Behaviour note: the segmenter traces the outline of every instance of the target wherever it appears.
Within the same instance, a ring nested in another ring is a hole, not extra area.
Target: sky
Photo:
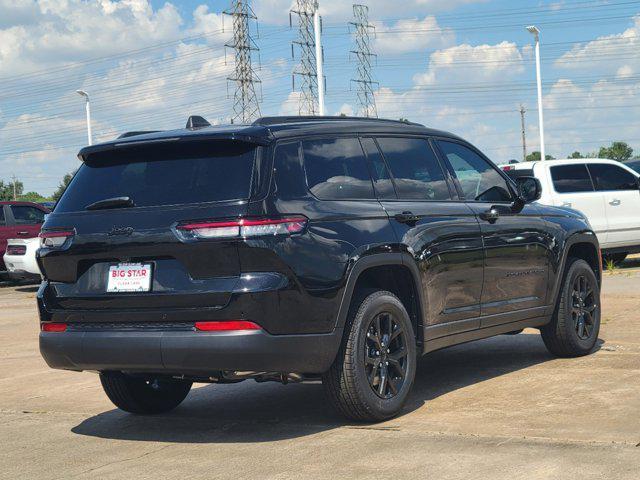
[[[539,150],[538,116],[532,36],[524,27],[534,23],[540,28],[546,147],[547,153],[559,158],[576,151],[591,152],[615,140],[626,141],[640,154],[640,1],[606,0],[507,1],[503,0],[357,0],[369,7],[369,20],[376,27],[371,39],[376,100],[379,117],[404,118],[463,136],[498,163],[523,158],[519,106],[525,106],[527,151]],[[83,100],[75,91],[83,88],[91,96],[94,142],[109,140],[126,131],[182,128],[189,115],[202,115],[212,123],[229,123],[234,85],[226,79],[233,73],[233,52],[224,46],[232,36],[231,20],[221,13],[230,6],[230,0],[118,0],[0,0],[0,180],[9,181],[13,174],[24,183],[25,190],[50,195],[57,187],[63,175],[78,168],[77,151],[87,143]],[[298,32],[288,24],[292,0],[251,0],[258,21],[251,26],[259,52],[254,55],[263,115],[297,114],[299,110],[291,75],[300,57],[292,58],[292,43]],[[323,24],[327,114],[361,114],[355,83],[357,63],[350,51],[354,49],[352,1],[319,0]]]

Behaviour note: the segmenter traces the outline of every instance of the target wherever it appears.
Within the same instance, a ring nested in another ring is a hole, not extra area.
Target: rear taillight
[[[63,246],[66,241],[75,235],[75,232],[72,230],[53,230],[49,231],[43,231],[39,234],[40,240],[40,246],[50,248],[58,248]]]
[[[503,166],[501,167],[503,171],[510,171],[515,170],[515,167],[511,166]]]
[[[300,233],[305,229],[308,219],[303,216],[291,216],[284,218],[241,219],[224,221],[216,221],[192,222],[179,225],[175,228],[185,240],[202,239],[218,239],[247,238],[267,236],[288,235]]]
[[[230,331],[253,330],[259,330],[262,328],[253,322],[244,320],[235,320],[231,321],[216,321],[196,322],[195,325],[196,330],[201,331]]]
[[[8,245],[6,250],[6,254],[9,255],[14,255],[16,256],[25,255],[27,250],[26,246],[22,245]]]
[[[41,326],[41,330],[44,332],[54,333],[58,333],[65,332],[67,329],[67,324],[65,323],[42,323]]]

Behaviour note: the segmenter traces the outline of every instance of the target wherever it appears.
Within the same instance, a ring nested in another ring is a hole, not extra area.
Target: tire
[[[130,413],[143,415],[164,413],[174,409],[187,397],[193,383],[185,381],[161,379],[147,379],[134,377],[118,372],[101,372],[100,378],[103,389],[108,397],[116,407]]]
[[[600,299],[600,289],[595,274],[587,262],[581,259],[568,258],[557,307],[551,322],[541,329],[542,338],[548,350],[553,354],[559,357],[574,357],[583,356],[591,353],[597,341],[599,332],[601,312]],[[587,283],[579,283],[581,278]]]
[[[386,420],[395,416],[400,412],[408,396],[414,381],[416,368],[416,347],[415,334],[408,313],[399,299],[393,294],[387,291],[375,291],[369,290],[358,295],[352,303],[341,346],[337,356],[330,370],[323,375],[323,384],[330,401],[336,410],[349,419],[371,422]]]
[[[625,260],[628,255],[627,253],[617,253],[613,254],[607,254],[603,255],[603,259],[605,263],[608,261],[610,261],[614,263],[614,265],[617,265],[621,263]]]

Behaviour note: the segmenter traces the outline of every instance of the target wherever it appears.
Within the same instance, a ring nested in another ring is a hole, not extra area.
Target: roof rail
[[[362,117],[334,116],[274,116],[272,117],[263,117],[254,121],[253,125],[260,126],[266,126],[282,124],[327,121],[356,121],[405,124],[419,126],[424,126],[424,125],[408,121],[387,119]]]
[[[155,130],[153,131],[132,131],[126,132],[122,134],[117,137],[119,139],[131,137],[141,135],[155,133],[159,132],[159,130]]]

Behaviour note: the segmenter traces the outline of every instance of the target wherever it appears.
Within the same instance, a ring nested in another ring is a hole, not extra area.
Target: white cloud
[[[290,93],[289,93],[288,97],[282,103],[279,110],[278,115],[290,116],[293,115],[298,115],[299,113],[300,92],[295,91]]]
[[[353,106],[350,104],[344,103],[334,115],[338,116],[341,115],[345,115],[351,117],[355,115],[355,111]]]
[[[182,19],[174,6],[168,2],[155,11],[148,0],[126,0],[118,2],[107,0],[87,2],[77,0],[29,2],[22,1],[17,4],[4,0],[0,7],[0,25],[6,24],[9,17],[12,26],[0,30],[0,72],[15,75],[68,62],[109,55],[174,39],[179,36]]]
[[[617,68],[622,63],[629,68],[640,69],[640,56],[637,51],[640,47],[640,15],[633,17],[633,26],[618,34],[599,37],[595,40],[584,44],[577,45],[554,62],[557,67],[576,70],[582,69],[587,70]]]
[[[452,29],[440,27],[434,16],[428,16],[422,19],[406,19],[400,20],[391,25],[387,25],[381,22],[375,22],[376,30],[374,46],[374,52],[381,55],[386,54],[392,55],[424,50],[428,48],[441,48],[450,45],[455,39],[455,34]]]
[[[473,46],[465,44],[455,46],[434,52],[430,57],[429,67],[426,72],[415,75],[414,80],[417,85],[431,85],[436,83],[458,79],[471,79],[474,83],[518,75],[524,71],[523,56],[515,43],[504,41],[495,45],[483,45]]]

